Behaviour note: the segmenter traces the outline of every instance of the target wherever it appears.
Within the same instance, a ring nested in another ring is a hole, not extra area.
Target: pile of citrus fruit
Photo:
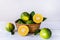
[[[27,12],[23,12],[20,17],[18,21],[17,22],[17,23],[22,24],[30,24],[41,23],[44,19],[44,17],[40,14],[36,13],[36,15],[34,11],[33,10],[30,14]]]
[[[30,12],[32,13],[24,12],[23,11],[20,17],[16,22],[16,23],[21,24],[39,24],[46,20],[46,18],[42,16],[43,15],[36,13],[36,15],[34,11]],[[40,33],[40,36],[43,38],[47,39],[51,37],[51,33],[50,29],[46,28],[42,28],[44,29],[39,29],[34,32],[35,36],[37,33]],[[26,25],[23,25],[19,26],[18,30],[18,34],[22,36],[24,36],[28,35],[29,31],[29,27]],[[14,28],[14,25],[13,27],[11,23],[6,24],[9,26],[5,28],[8,29],[6,30],[11,32]]]
[[[42,15],[37,13],[35,15],[35,12],[33,10],[30,14],[27,12],[22,12],[22,13],[19,19],[16,23],[21,24],[38,24],[42,22],[43,20],[43,16]],[[19,25],[18,32],[19,34],[23,36],[26,36],[29,32],[29,27],[26,25],[21,25],[20,27]]]

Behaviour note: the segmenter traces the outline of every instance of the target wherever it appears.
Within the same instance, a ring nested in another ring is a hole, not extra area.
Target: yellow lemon
[[[35,14],[33,17],[33,21],[36,23],[41,23],[43,20],[43,16],[40,14]]]
[[[24,25],[21,25],[18,29],[18,34],[22,35],[20,36],[25,36],[29,33],[29,29],[28,26]]]

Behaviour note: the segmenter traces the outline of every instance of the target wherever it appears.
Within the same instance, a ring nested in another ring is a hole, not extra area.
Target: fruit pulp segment
[[[42,22],[43,18],[44,17],[40,14],[35,14],[33,17],[33,21],[37,23],[38,23]]]
[[[29,31],[29,28],[27,26],[23,25],[24,26],[20,26],[18,29],[18,33],[23,36],[27,35]]]

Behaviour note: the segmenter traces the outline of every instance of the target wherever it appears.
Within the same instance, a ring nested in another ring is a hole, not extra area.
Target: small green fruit
[[[28,12],[23,12],[21,15],[21,19],[24,21],[28,21],[30,16]]]
[[[6,27],[5,27],[8,32],[12,32],[15,28],[15,26],[11,23],[7,23]]]
[[[45,38],[43,39],[47,39],[51,37],[51,33],[52,33],[50,29],[46,28],[42,28],[44,29],[41,29],[40,33],[40,37]]]
[[[23,20],[19,19],[15,21],[17,22],[16,23],[20,24],[24,24]]]
[[[35,23],[31,20],[29,20],[25,23],[28,24],[33,24]]]

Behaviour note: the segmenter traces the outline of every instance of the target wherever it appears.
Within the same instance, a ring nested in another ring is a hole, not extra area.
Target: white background
[[[17,19],[20,18],[20,14],[25,11],[26,11],[30,13],[32,11],[36,11],[34,12],[39,13],[48,18],[47,19],[46,21],[42,23],[41,28],[47,27],[51,29],[52,31],[52,35],[51,39],[48,40],[59,40],[60,38],[60,25],[59,27],[60,23],[60,0],[0,0],[0,32],[1,30],[0,35],[0,39],[3,40],[10,40],[8,39],[13,40],[44,40],[40,38],[39,35],[35,36],[31,37],[33,36],[22,37],[17,34],[17,33],[13,36],[12,36],[6,32],[5,32],[4,28],[6,23],[9,22],[13,22]]]

